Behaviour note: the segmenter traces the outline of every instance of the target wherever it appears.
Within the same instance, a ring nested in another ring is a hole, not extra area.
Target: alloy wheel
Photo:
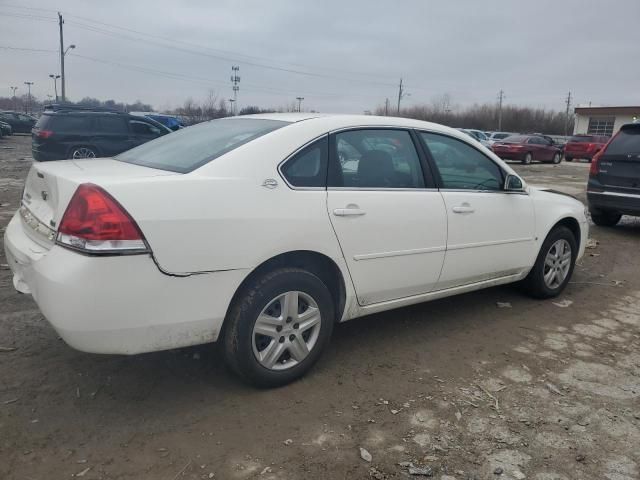
[[[555,289],[561,286],[567,277],[571,268],[572,254],[571,246],[568,241],[564,239],[560,239],[552,244],[545,258],[545,262],[543,272],[544,281],[546,286],[551,289]]]
[[[260,365],[270,370],[288,370],[304,360],[315,346],[319,337],[322,319],[317,303],[309,294],[299,291],[288,291],[271,300],[258,316],[254,325],[252,335],[252,342],[253,352]]]
[[[96,156],[94,151],[88,148],[84,147],[80,147],[73,150],[72,154],[72,158],[75,159],[91,158],[95,158]]]

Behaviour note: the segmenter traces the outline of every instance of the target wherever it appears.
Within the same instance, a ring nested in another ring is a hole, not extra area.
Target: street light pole
[[[31,86],[35,83],[26,81],[23,83],[28,86],[28,99],[27,106],[25,109],[25,113],[29,113],[30,110],[32,110],[31,105],[31,92],[30,94]]]
[[[55,97],[55,101],[58,102],[57,82],[57,78],[58,80],[61,76],[60,75],[50,74],[49,77],[53,79],[54,83],[54,89]]]
[[[16,86],[12,86],[9,88],[13,91],[12,92],[14,107],[14,111],[17,111],[17,107],[16,90],[19,88]]]
[[[64,63],[65,57],[69,49],[74,49],[76,46],[72,44],[66,50],[64,49],[63,32],[63,19],[62,14],[58,11],[59,23],[59,28],[60,50],[60,60],[61,82],[61,96],[62,102],[66,102],[65,75],[65,65]]]

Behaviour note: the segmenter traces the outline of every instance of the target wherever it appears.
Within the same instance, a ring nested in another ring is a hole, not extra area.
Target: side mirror
[[[505,179],[504,186],[504,191],[517,192],[524,192],[524,185],[521,179],[517,176],[512,174],[508,174]]]

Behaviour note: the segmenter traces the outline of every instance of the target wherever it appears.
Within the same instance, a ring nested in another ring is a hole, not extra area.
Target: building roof
[[[574,111],[576,114],[587,115],[591,114],[606,115],[622,115],[626,114],[631,115],[640,115],[640,106],[588,106],[584,107],[580,106],[579,107],[575,107]]]

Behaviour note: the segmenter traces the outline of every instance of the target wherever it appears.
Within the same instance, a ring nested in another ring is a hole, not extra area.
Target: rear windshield
[[[605,154],[608,155],[617,155],[640,154],[640,125],[637,127],[623,128],[607,147]]]
[[[574,136],[570,137],[569,142],[578,143],[591,143],[598,142],[599,138],[592,136]]]
[[[492,137],[494,139],[502,139],[506,138],[510,136],[510,134],[506,133],[496,133],[498,134],[493,134]]]
[[[43,114],[36,123],[35,128],[43,130],[53,130],[60,133],[79,132],[88,129],[91,124],[91,118],[85,115],[51,115]]]
[[[139,146],[114,157],[118,160],[143,166],[182,173],[187,173],[240,146],[288,124],[288,122],[262,119],[239,119],[235,118],[215,120],[183,129]]]
[[[509,136],[505,138],[504,138],[503,142],[508,143],[525,143],[529,137],[525,136],[519,136],[515,135],[513,136]]]

